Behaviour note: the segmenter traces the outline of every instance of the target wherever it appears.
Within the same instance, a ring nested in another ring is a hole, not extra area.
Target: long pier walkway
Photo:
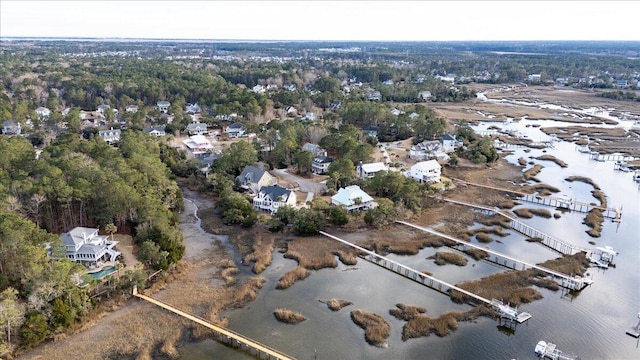
[[[186,313],[167,304],[139,293],[134,286],[133,295],[193,321],[212,330],[218,335],[220,340],[234,347],[246,348],[249,353],[257,356],[261,359],[271,359],[294,360],[296,359],[260,343],[228,329],[214,325],[199,317]]]
[[[405,277],[437,291],[450,296],[451,289],[462,293],[480,302],[485,303],[493,307],[498,313],[503,318],[522,323],[531,318],[531,314],[524,312],[520,312],[515,308],[503,303],[502,301],[494,299],[490,300],[448,283],[425,274],[419,271],[394,261],[376,253],[322,231],[319,233],[321,234],[356,249],[360,251],[359,256],[368,261],[392,271]]]
[[[453,181],[466,185],[480,187],[510,193],[519,196],[519,200],[552,207],[557,208],[562,208],[583,213],[587,213],[593,209],[598,209],[603,211],[603,216],[612,219],[619,219],[621,216],[621,210],[613,208],[597,206],[593,204],[567,199],[557,197],[543,196],[535,194],[530,194],[493,186],[468,182],[460,179],[452,178]]]
[[[409,226],[422,231],[430,233],[434,235],[448,239],[466,247],[470,247],[491,254],[485,260],[489,261],[508,268],[516,270],[535,269],[550,275],[563,287],[573,290],[580,290],[593,283],[591,279],[578,276],[572,276],[558,272],[542,266],[525,262],[504,254],[493,251],[450,236],[428,228],[402,221],[395,221],[398,223]]]
[[[576,246],[565,241],[554,237],[546,233],[520,221],[509,214],[498,209],[448,198],[439,197],[441,200],[461,205],[478,209],[491,215],[498,214],[508,219],[509,219],[509,226],[514,230],[526,236],[542,239],[541,243],[550,248],[564,255],[573,255],[579,252],[584,252],[589,253],[589,250]]]

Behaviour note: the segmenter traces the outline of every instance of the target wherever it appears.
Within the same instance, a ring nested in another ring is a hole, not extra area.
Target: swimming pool
[[[94,279],[98,280],[113,273],[117,271],[117,269],[113,266],[106,266],[99,271],[97,272],[87,274],[89,275]]]

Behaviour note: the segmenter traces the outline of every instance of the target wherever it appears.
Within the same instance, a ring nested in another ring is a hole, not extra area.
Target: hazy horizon
[[[339,41],[352,42],[489,41],[640,41],[640,32],[632,18],[640,12],[640,2],[634,1],[457,1],[199,1],[27,1],[1,0],[0,5],[0,38],[88,38],[111,39],[252,41]],[[629,14],[629,20],[625,20],[624,14]]]

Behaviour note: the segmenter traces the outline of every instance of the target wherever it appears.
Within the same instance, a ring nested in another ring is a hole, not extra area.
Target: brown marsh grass
[[[601,236],[602,226],[604,220],[603,211],[600,209],[592,208],[587,214],[583,222],[586,225],[590,228],[587,232],[591,237],[596,238]]]
[[[520,204],[520,203],[517,202],[511,199],[506,199],[498,202],[494,205],[501,209],[510,209]]]
[[[568,164],[560,159],[555,157],[555,156],[547,154],[546,154],[539,156],[534,158],[534,159],[547,161],[551,161],[555,163],[559,166],[563,168],[565,168],[569,165]]]
[[[442,265],[451,264],[459,266],[466,266],[467,262],[468,262],[466,258],[462,255],[456,253],[448,252],[437,252],[432,256],[428,258],[435,258],[435,264],[442,266]]]
[[[244,265],[254,262],[252,270],[256,275],[261,273],[272,263],[272,254],[274,249],[275,237],[273,234],[260,231],[250,231],[253,236],[252,252],[244,256],[242,260]]]
[[[538,182],[540,181],[535,178],[535,177],[543,168],[543,166],[539,164],[536,164],[529,169],[527,170],[523,173],[523,177],[525,181],[532,180]]]
[[[600,203],[600,206],[603,207],[607,207],[607,202],[606,195],[602,191],[598,189],[595,189],[591,191],[593,197],[597,199]]]
[[[553,186],[546,184],[536,184],[532,185],[528,185],[524,187],[528,190],[528,192],[534,193],[536,192],[544,196],[559,192],[561,191],[557,188]]]
[[[529,208],[521,208],[512,210],[518,217],[528,219],[533,218],[533,214],[531,212]]]
[[[516,305],[533,301],[542,297],[540,293],[534,290],[530,292],[522,290],[532,285],[531,278],[535,275],[530,271],[526,270],[524,271],[512,271],[499,273],[482,278],[478,280],[469,281],[456,285],[459,287],[488,299],[501,299],[510,303]],[[476,301],[459,292],[452,290],[451,297],[454,302],[473,302]],[[523,295],[529,295],[524,298]]]
[[[473,229],[468,230],[469,235],[473,235],[478,233],[493,234],[497,235],[501,237],[504,237],[508,236],[508,233],[504,232],[502,226],[496,225],[497,226],[489,227],[484,227]]]
[[[334,254],[339,250],[343,256],[339,255],[340,259],[345,259],[350,262],[344,265],[353,265],[356,257],[355,250],[334,240],[323,237],[297,237],[286,243],[286,250],[284,257],[296,260],[300,266],[310,270],[318,270],[324,268],[334,268],[339,266]],[[345,254],[353,254],[352,257]]]
[[[306,317],[300,313],[287,309],[279,308],[274,311],[274,315],[278,321],[289,324],[297,324],[301,322],[306,320]]]
[[[338,311],[347,306],[352,305],[352,302],[347,301],[345,300],[341,300],[333,298],[332,300],[326,301],[327,306],[330,310],[334,311]]]
[[[305,279],[310,275],[310,271],[303,267],[299,266],[294,269],[284,274],[279,280],[276,286],[276,289],[286,289],[292,286],[296,281]]]
[[[527,165],[527,160],[521,157],[518,160],[518,164],[523,167]]]
[[[488,234],[484,232],[476,232],[475,235],[476,240],[481,243],[489,243],[493,241],[493,238]]]
[[[464,252],[469,255],[476,260],[481,260],[488,257],[489,253],[483,250],[472,248],[471,248],[464,250]]]
[[[427,312],[426,308],[421,307],[402,304],[398,303],[400,304],[396,304],[396,308],[390,309],[389,312],[390,314],[400,320],[408,321],[418,316]]]
[[[364,330],[367,343],[380,347],[387,347],[388,345],[386,341],[390,334],[390,325],[380,315],[359,309],[351,312],[350,314],[353,322]]]
[[[598,185],[590,178],[585,177],[581,176],[572,176],[565,178],[565,181],[572,182],[576,181],[577,182],[581,182],[592,185],[594,189],[600,189]]]

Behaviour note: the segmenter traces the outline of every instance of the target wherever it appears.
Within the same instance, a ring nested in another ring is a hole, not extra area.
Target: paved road
[[[312,180],[303,178],[288,172],[287,173],[287,169],[274,169],[273,172],[276,176],[285,180],[293,184],[298,183],[299,191],[304,192],[311,192],[316,195],[320,195],[328,190],[327,189],[326,184],[316,182]]]

